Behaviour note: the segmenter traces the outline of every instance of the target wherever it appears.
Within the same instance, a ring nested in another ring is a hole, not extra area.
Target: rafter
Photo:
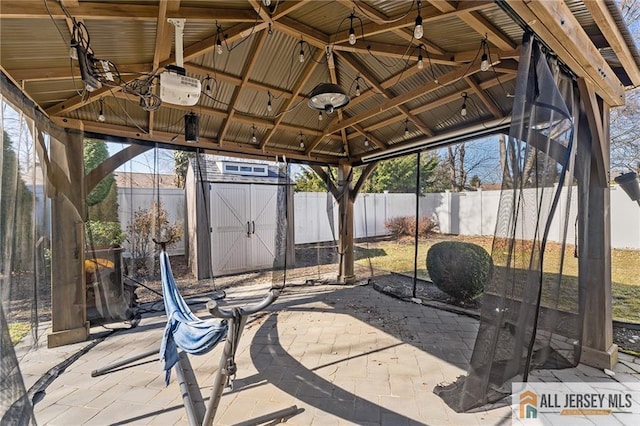
[[[481,36],[487,36],[487,40],[499,49],[506,51],[516,49],[516,44],[511,41],[507,35],[497,28],[479,13],[474,11],[475,12],[464,13],[459,15],[459,18],[468,25]]]
[[[223,123],[218,133],[218,137],[220,144],[223,144],[225,137],[233,118],[239,97],[241,91],[242,91],[244,83],[249,80],[249,78],[252,73],[259,55],[266,41],[268,35],[266,31],[262,31],[259,35],[257,40],[251,48],[251,52],[249,53],[247,62],[245,62],[242,72],[243,77],[240,85],[236,87],[232,95],[227,112],[227,117]]]
[[[119,3],[88,2],[82,1],[76,6],[71,5],[67,8],[72,16],[78,19],[136,21],[156,21],[158,14],[158,5],[139,5]],[[178,11],[169,14],[168,17],[183,18],[195,22],[222,22],[251,23],[255,22],[255,13],[249,10],[225,8],[197,7],[180,7]],[[50,19],[47,9],[43,1],[37,0],[2,0],[0,11],[0,19]],[[54,1],[48,1],[48,6],[53,18],[63,20],[66,16],[58,3]]]
[[[351,52],[366,55],[371,54],[376,56],[393,58],[397,59],[418,60],[418,52],[417,48],[419,44],[425,44],[416,42],[414,49],[407,49],[407,46],[402,46],[371,42],[367,42],[367,45],[361,44],[352,45],[346,44],[337,44],[333,46],[334,51]],[[430,53],[431,62],[435,64],[452,65],[459,65],[453,54],[446,54],[442,55]]]
[[[589,0],[584,2],[585,7],[589,10],[596,23],[608,42],[620,62],[627,72],[635,86],[640,86],[640,69],[636,64],[627,44],[619,30],[617,25],[608,10],[605,2],[599,1]]]
[[[351,118],[335,124],[326,129],[325,134],[328,134],[350,126],[361,121],[365,120],[390,109],[403,104],[424,95],[441,87],[457,81],[466,76],[471,75],[479,71],[478,67],[481,59],[477,58],[470,66],[455,70],[438,77],[439,83],[430,81],[419,87],[387,100],[379,105]]]
[[[474,81],[472,77],[465,77],[464,80],[469,86],[471,91],[477,96],[485,107],[492,113],[495,118],[499,118],[503,117],[503,113],[482,88]]]
[[[623,105],[625,97],[623,86],[611,68],[591,41],[583,28],[564,2],[558,1],[544,1],[524,2],[520,0],[505,0],[512,10],[520,16],[545,42],[564,63],[568,65],[577,76],[589,79],[597,93],[611,106]]]
[[[279,114],[274,123],[274,128],[267,132],[260,144],[260,148],[263,149],[269,142],[275,133],[276,128],[280,127],[285,115],[285,112],[294,105],[300,92],[308,81],[316,67],[324,52],[320,50],[318,50],[311,61],[308,61],[293,89],[291,98],[283,105]]]
[[[371,85],[386,98],[389,99],[393,97],[393,94],[386,88],[381,85],[368,71],[363,65],[354,58],[347,54],[343,54],[337,53],[343,60],[365,79],[367,83]],[[429,129],[427,125],[409,112],[408,108],[403,105],[395,107],[412,122],[420,131],[429,136],[433,136],[433,132]]]

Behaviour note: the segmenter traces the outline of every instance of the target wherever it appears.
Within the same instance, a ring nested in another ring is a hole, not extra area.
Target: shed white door
[[[211,236],[213,273],[217,275],[267,268],[272,266],[276,251],[274,242],[277,218],[277,197],[278,187],[274,185],[242,184],[232,184],[216,183],[211,186],[211,215],[212,231]]]

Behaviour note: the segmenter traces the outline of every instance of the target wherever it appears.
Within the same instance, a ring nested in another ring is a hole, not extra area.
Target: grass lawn
[[[640,251],[613,249],[611,263],[612,274],[613,312],[613,318],[625,321],[640,322]],[[359,245],[360,248],[370,250],[373,267],[394,272],[413,276],[415,247],[411,238],[403,241],[384,241]],[[445,236],[436,234],[433,238],[420,242],[418,246],[418,277],[422,279],[428,279],[426,268],[426,256],[430,246],[440,241],[449,240],[467,241],[481,246],[491,253],[492,238],[475,236]],[[567,282],[568,288],[577,288],[578,260],[573,254],[575,248],[571,245],[566,247],[563,263],[563,281]],[[548,244],[545,256],[545,272],[555,271],[560,261],[560,246],[556,244]],[[357,257],[357,262],[363,264],[368,261],[366,252],[360,252]],[[553,279],[554,274],[549,274],[549,278]]]
[[[13,323],[8,324],[9,331],[11,342],[15,345],[19,343],[30,331],[30,323],[26,322],[19,322]]]

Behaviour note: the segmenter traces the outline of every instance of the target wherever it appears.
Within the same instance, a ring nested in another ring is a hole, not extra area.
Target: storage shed
[[[278,226],[286,222],[286,255],[288,264],[294,263],[293,182],[273,164],[232,161],[206,156],[190,161],[185,183],[185,187],[189,264],[193,273],[198,279],[270,268],[284,262],[284,251],[279,249],[276,240]],[[285,210],[289,219],[284,222]]]

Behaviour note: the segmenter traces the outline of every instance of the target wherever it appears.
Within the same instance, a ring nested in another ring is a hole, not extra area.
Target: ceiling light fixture
[[[252,132],[251,141],[253,144],[257,143],[257,138],[255,132],[256,128],[255,125],[252,125]]]
[[[464,117],[467,115],[467,108],[466,103],[468,96],[466,92],[465,92],[462,94],[463,100],[464,98],[460,114]]]
[[[423,22],[420,11],[421,7],[421,1],[417,1],[418,10],[418,14],[415,21],[414,36],[414,38],[418,40],[422,38],[424,34],[423,29]]]
[[[409,135],[408,120],[409,119],[405,119],[405,123],[404,136],[406,139]]]
[[[301,131],[299,134],[300,138],[300,142],[299,144],[300,148],[304,149],[305,147],[304,140],[304,136]]]
[[[104,101],[102,97],[101,97],[99,101],[100,103],[100,107],[99,114],[97,118],[99,122],[105,122],[106,118],[104,114]]]
[[[197,143],[199,140],[199,116],[192,112],[184,116],[185,130],[185,141],[189,143]]]
[[[424,68],[422,52],[422,45],[420,45],[419,48],[419,52],[417,65],[419,70],[421,70]]]
[[[269,90],[268,93],[268,99],[267,108],[268,112],[272,112],[272,103],[271,98],[272,100],[272,96]]]
[[[322,111],[319,111],[318,114],[318,121],[322,121],[323,119]]]
[[[308,107],[330,114],[336,109],[344,108],[350,101],[349,97],[341,87],[335,84],[329,83],[320,83],[312,91],[309,96]]]

